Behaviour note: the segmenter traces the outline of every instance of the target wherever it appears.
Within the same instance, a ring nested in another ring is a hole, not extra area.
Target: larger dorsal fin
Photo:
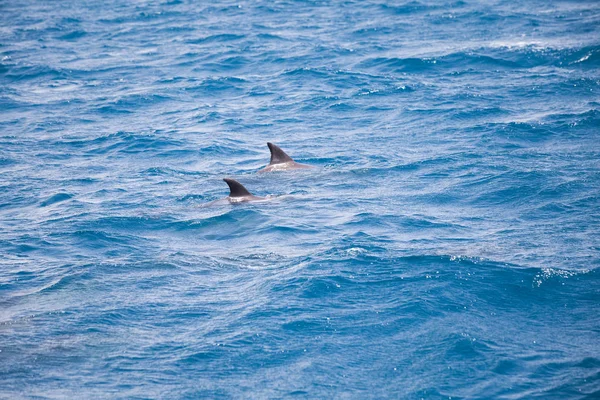
[[[269,165],[276,164],[291,162],[293,162],[292,158],[287,155],[281,148],[276,145],[272,143],[268,142],[267,144],[269,148],[271,153],[271,157]]]
[[[252,196],[250,192],[240,183],[234,179],[224,178],[223,180],[227,183],[230,189],[230,193],[229,197],[237,197]]]

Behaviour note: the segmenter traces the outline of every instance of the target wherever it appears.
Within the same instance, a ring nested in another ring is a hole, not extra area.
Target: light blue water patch
[[[600,6],[594,2],[363,1],[199,2],[186,1],[112,2],[10,1],[0,8],[0,398],[593,398],[600,397],[599,269],[600,265],[600,97]],[[257,175],[270,159],[266,142],[276,142],[296,160],[315,169]],[[224,177],[236,178],[257,196],[271,196],[268,202],[233,205],[216,201],[228,195]]]

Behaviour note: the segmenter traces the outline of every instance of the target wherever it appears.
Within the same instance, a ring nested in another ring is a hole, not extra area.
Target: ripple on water
[[[3,2],[0,55],[0,358],[0,397],[72,397],[247,398],[309,397],[400,398],[597,398],[600,375],[597,314],[599,253],[598,172],[598,8],[595,3],[529,2],[358,2],[191,3],[177,0],[151,3],[116,1],[95,4],[67,0],[60,8],[40,1]],[[298,161],[315,166],[312,170],[257,175],[269,159],[266,142],[276,142]],[[229,204],[223,177],[238,179],[257,195],[271,197],[265,203]]]

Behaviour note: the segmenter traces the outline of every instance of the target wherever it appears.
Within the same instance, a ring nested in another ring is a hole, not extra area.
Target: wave
[[[600,46],[591,46],[580,48],[555,49],[549,48],[540,49],[534,46],[518,47],[485,47],[485,46],[451,53],[434,55],[423,57],[381,57],[369,58],[360,62],[357,66],[370,70],[399,73],[407,72],[416,73],[424,73],[429,72],[433,69],[444,71],[448,70],[455,71],[470,69],[477,71],[501,68],[506,69],[530,69],[538,67],[550,66],[560,68],[566,68],[577,65],[588,67],[597,67],[600,60]]]
[[[460,1],[438,5],[426,4],[422,3],[418,1],[410,1],[400,5],[394,5],[382,4],[378,6],[385,12],[390,13],[396,15],[409,15],[419,14],[436,10],[443,9],[452,9],[456,7],[460,7],[465,5],[467,3]]]
[[[158,94],[126,94],[118,97],[116,100],[100,101],[98,106],[96,108],[96,112],[103,114],[129,114],[139,110],[139,109],[171,101],[174,99],[171,96]]]
[[[80,30],[76,30],[66,34],[58,36],[57,38],[58,40],[67,41],[75,41],[80,39],[84,37],[88,34],[86,31]]]
[[[208,78],[204,80],[198,85],[187,86],[185,90],[191,93],[198,92],[213,95],[230,95],[233,93],[237,93],[242,94],[245,88],[247,82],[244,79],[235,77],[221,77],[219,78]]]
[[[108,154],[118,152],[133,154],[147,151],[164,152],[176,152],[185,147],[181,141],[169,137],[165,134],[158,132],[152,134],[121,131],[107,135],[85,138],[59,140],[53,139],[49,141],[54,146],[62,146],[83,151],[83,154],[96,155]]]
[[[40,207],[45,207],[61,202],[71,199],[73,195],[69,193],[58,193],[54,195],[45,200],[40,203]]]
[[[10,82],[17,82],[40,79],[49,80],[63,80],[71,77],[71,72],[64,69],[51,67],[44,65],[5,65],[8,71],[4,73],[3,77]]]
[[[190,40],[187,41],[188,44],[208,44],[228,42],[232,42],[241,40],[247,37],[245,35],[231,34],[217,34],[215,35],[210,35],[202,38]]]

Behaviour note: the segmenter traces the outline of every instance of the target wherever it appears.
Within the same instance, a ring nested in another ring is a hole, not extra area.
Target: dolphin
[[[264,197],[253,196],[241,183],[233,179],[225,178],[223,180],[227,183],[230,189],[230,195],[225,199],[232,203],[239,203],[253,201],[264,201],[268,199]]]
[[[271,155],[270,163],[264,168],[258,171],[261,172],[267,172],[288,170],[295,169],[306,169],[313,168],[312,166],[295,162],[292,158],[285,153],[281,148],[276,145],[272,143],[268,142],[267,144],[269,148]]]

